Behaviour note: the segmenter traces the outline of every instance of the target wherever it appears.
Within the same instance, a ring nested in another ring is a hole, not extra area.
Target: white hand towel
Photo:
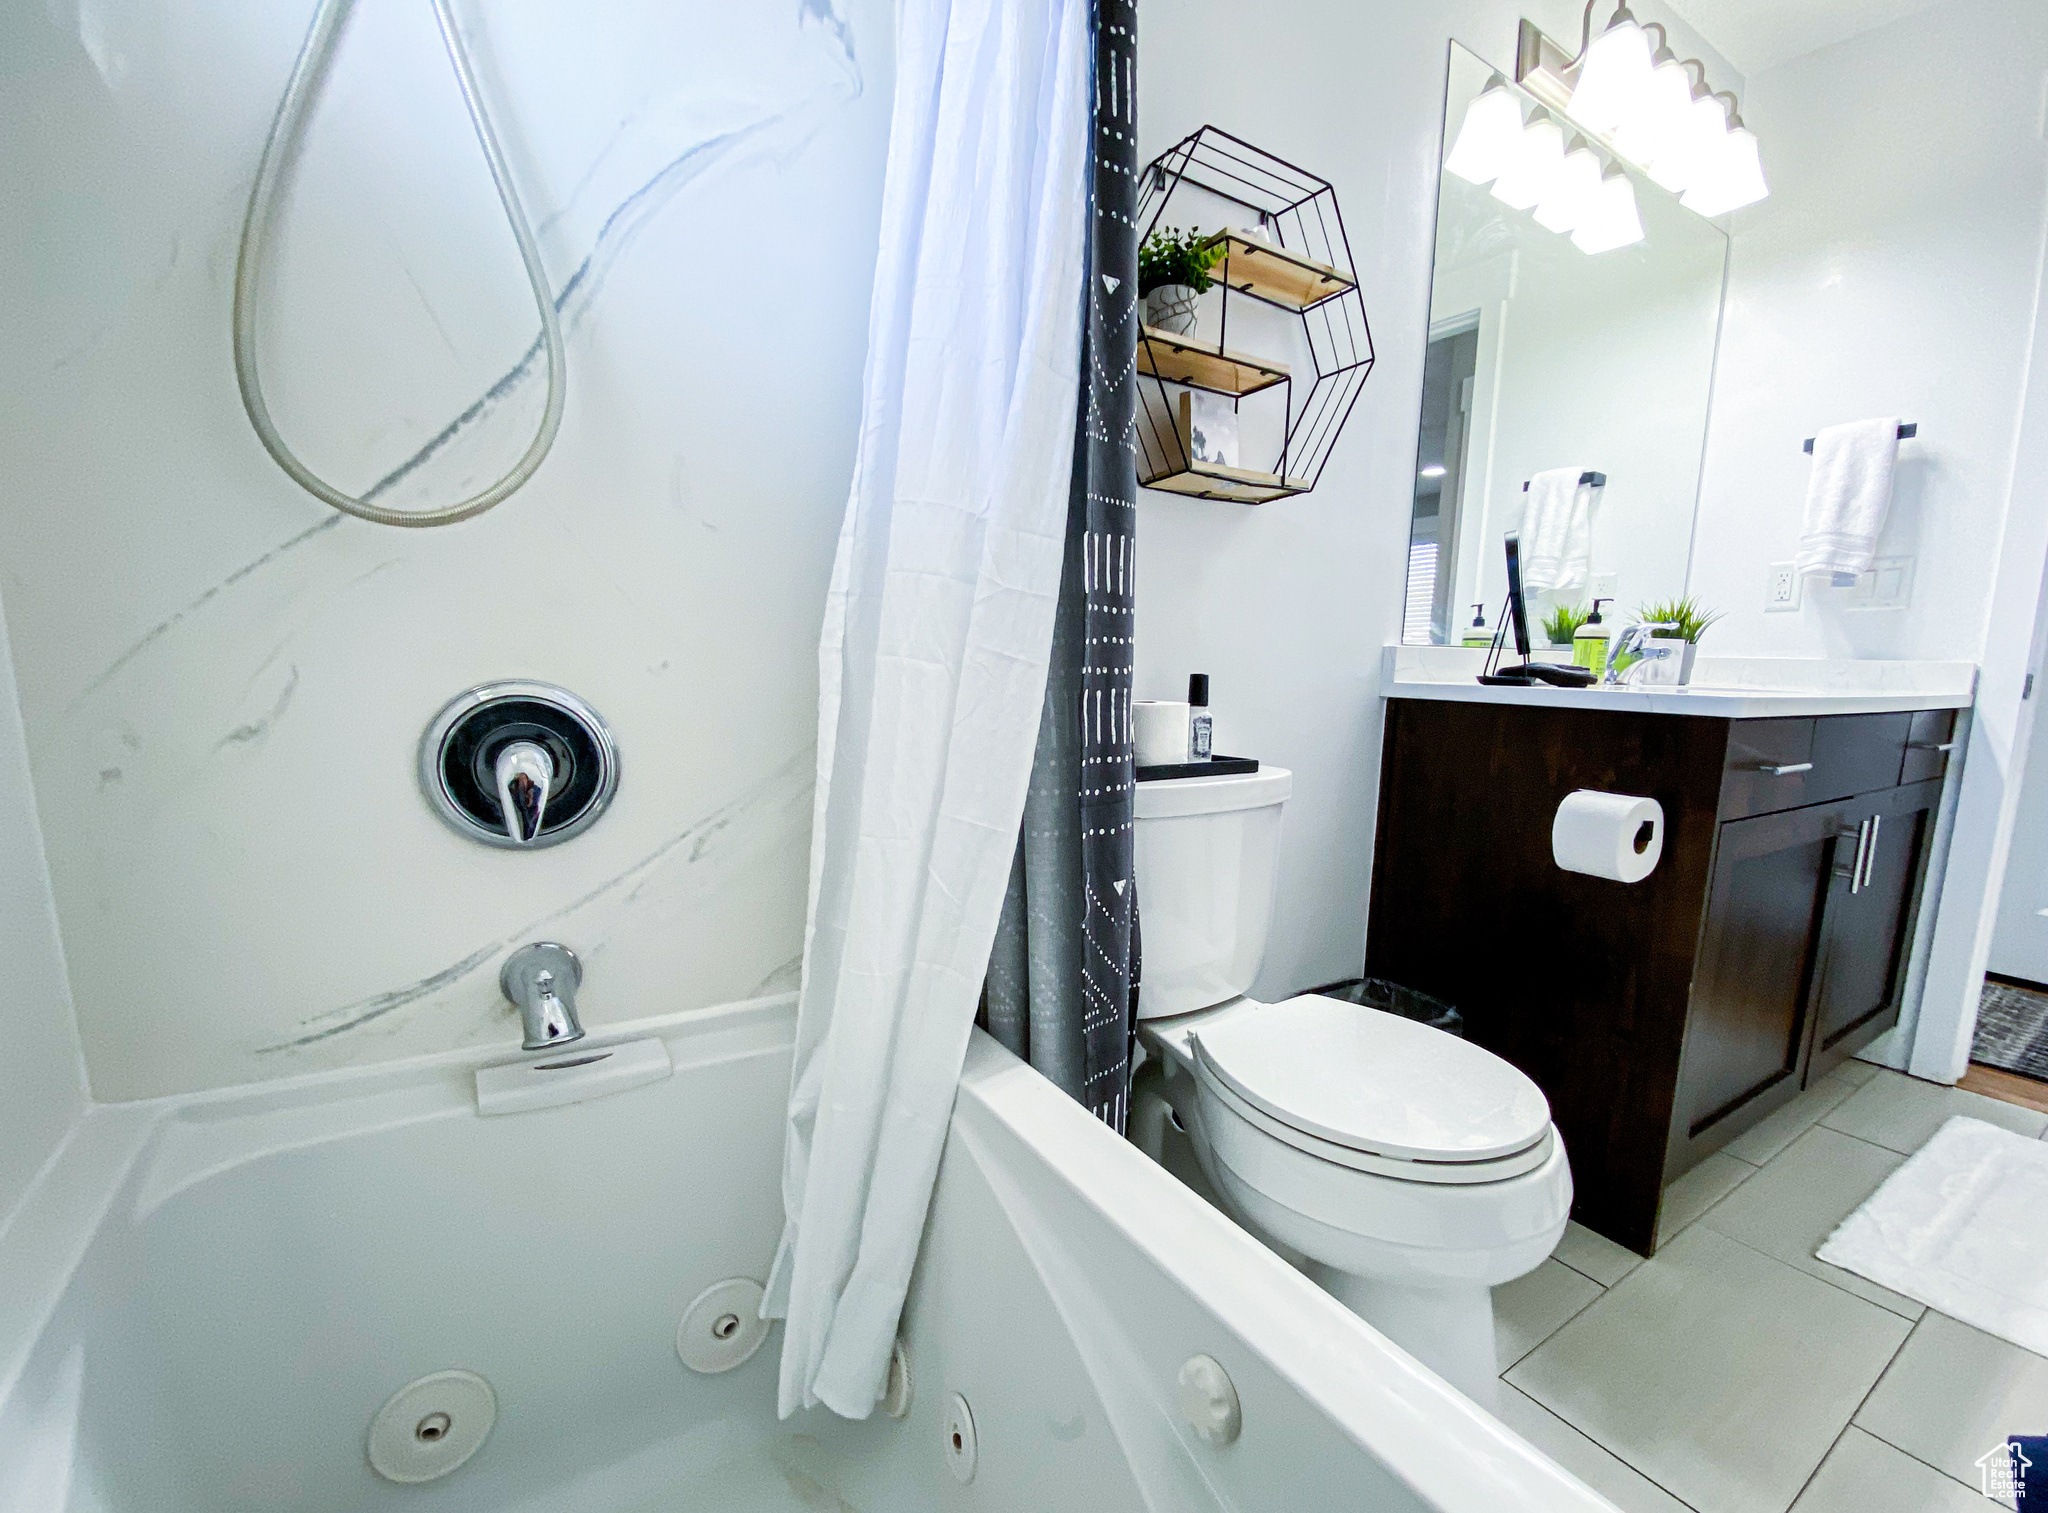
[[[1898,418],[1884,417],[1829,427],[1817,433],[1796,568],[1800,575],[1829,574],[1836,585],[1849,586],[1870,564],[1889,505],[1898,446]]]
[[[1587,581],[1590,568],[1590,518],[1594,488],[1579,482],[1587,469],[1577,466],[1539,471],[1529,482],[1519,542],[1522,581],[1528,593],[1569,590]]]

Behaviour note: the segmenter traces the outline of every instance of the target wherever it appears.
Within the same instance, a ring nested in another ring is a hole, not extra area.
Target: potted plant
[[[1722,612],[1707,610],[1691,594],[1676,598],[1639,605],[1637,613],[1639,621],[1646,624],[1669,624],[1674,630],[1652,639],[1659,640],[1676,640],[1683,643],[1677,684],[1689,684],[1694,666],[1698,641],[1711,626],[1724,616]]]
[[[1210,271],[1223,260],[1227,250],[1221,238],[1207,243],[1198,233],[1169,227],[1153,231],[1139,251],[1139,292],[1145,302],[1145,323],[1176,335],[1187,335],[1194,329],[1199,297],[1214,286]]]
[[[1552,648],[1571,649],[1574,638],[1579,628],[1588,619],[1589,611],[1588,606],[1559,604],[1545,618],[1542,623]]]

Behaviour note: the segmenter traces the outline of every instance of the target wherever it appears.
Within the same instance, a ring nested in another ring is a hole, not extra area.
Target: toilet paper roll
[[[1581,789],[1568,795],[1557,808],[1552,831],[1553,857],[1559,868],[1601,878],[1636,884],[1649,876],[1658,864],[1663,846],[1664,818],[1660,803],[1651,798]]]
[[[1136,701],[1133,706],[1133,727],[1136,765],[1155,766],[1183,763],[1189,760],[1189,721],[1190,705],[1184,701]]]

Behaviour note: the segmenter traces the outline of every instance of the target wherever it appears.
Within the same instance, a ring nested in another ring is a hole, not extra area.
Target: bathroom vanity
[[[1958,711],[1972,696],[1967,668],[1863,688],[1625,691],[1483,688],[1468,679],[1394,669],[1391,662],[1366,971],[1448,999],[1464,1013],[1467,1037],[1518,1065],[1544,1089],[1571,1160],[1579,1222],[1644,1255],[1654,1249],[1660,1195],[1673,1178],[1756,1124],[1896,1023]],[[1551,822],[1561,800],[1579,788],[1655,797],[1666,814],[1662,859],[1648,878],[1633,885],[1561,870],[1551,856]]]

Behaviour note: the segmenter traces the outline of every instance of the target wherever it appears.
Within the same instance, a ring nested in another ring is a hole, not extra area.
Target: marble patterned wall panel
[[[457,6],[555,285],[568,338],[569,402],[558,444],[532,483],[490,514],[453,528],[411,532],[346,520],[295,487],[264,454],[240,407],[230,355],[230,301],[241,221],[261,144],[312,7],[211,0],[5,0],[0,5],[0,282],[0,579],[73,989],[96,1096],[121,1100],[516,1038],[494,971],[509,946],[556,937],[586,956],[585,1020],[597,1024],[793,987],[800,948],[813,758],[816,627],[852,461],[888,114],[891,12],[881,0],[615,1],[573,6],[521,0]],[[531,299],[426,4],[357,0],[292,173],[259,306],[264,383],[282,431],[316,472],[400,509],[445,503],[496,477],[527,445],[545,394]],[[466,686],[508,675],[563,683],[610,718],[624,757],[618,803],[580,840],[536,854],[496,852],[456,838],[431,815],[414,782],[415,743],[436,709]]]

